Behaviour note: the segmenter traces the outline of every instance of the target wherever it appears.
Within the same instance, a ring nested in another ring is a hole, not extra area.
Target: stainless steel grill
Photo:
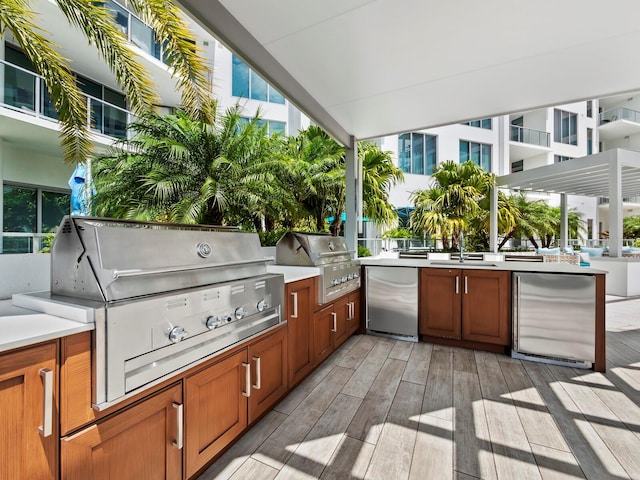
[[[355,252],[349,250],[343,238],[326,234],[299,232],[287,232],[281,237],[276,246],[276,263],[280,265],[305,266],[311,266],[320,268],[321,274],[321,280],[318,287],[318,300],[320,304],[327,303],[340,296],[360,288],[360,262],[354,259]]]
[[[48,297],[34,296],[27,307],[60,314],[61,305],[90,308],[95,322],[95,354],[93,399],[96,409],[105,408],[207,358],[220,351],[280,323],[284,284],[283,275],[266,273],[266,264],[274,259],[262,258],[258,235],[216,227],[136,222],[84,217],[65,217],[52,246],[52,268],[51,293]]]

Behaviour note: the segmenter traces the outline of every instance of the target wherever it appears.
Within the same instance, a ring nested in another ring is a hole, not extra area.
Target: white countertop
[[[563,263],[544,262],[492,261],[477,262],[469,261],[462,263],[455,261],[432,260],[407,258],[406,259],[390,258],[363,257],[359,259],[364,266],[398,266],[428,268],[449,268],[499,270],[517,272],[563,273],[566,274],[606,274],[606,271],[589,267],[584,267]]]
[[[284,279],[285,283],[289,283],[320,275],[321,273],[320,268],[316,267],[285,266],[283,265],[267,265],[267,273],[275,273],[284,274]]]
[[[0,340],[0,352],[34,344],[93,329],[95,324],[89,323],[82,323],[47,314],[43,314],[30,310],[14,306],[10,300],[2,300],[0,304]]]

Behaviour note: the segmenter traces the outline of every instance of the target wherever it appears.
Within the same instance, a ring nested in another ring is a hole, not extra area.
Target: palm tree
[[[138,135],[108,156],[99,157],[95,163],[94,176],[98,193],[96,200],[97,214],[122,218],[151,219],[187,223],[225,224],[229,215],[235,218],[245,215],[260,203],[260,197],[266,185],[273,183],[273,178],[266,175],[261,165],[270,152],[265,126],[260,127],[258,117],[247,120],[240,116],[241,107],[237,105],[218,115],[216,105],[214,101],[209,108],[214,114],[214,123],[207,123],[195,120],[184,112],[163,116],[148,112],[135,125]]]
[[[403,171],[393,164],[391,153],[383,151],[376,145],[368,142],[359,142],[358,147],[358,155],[362,163],[363,212],[364,216],[384,226],[390,226],[398,217],[396,210],[389,201],[389,192],[391,187],[404,180]]]
[[[62,125],[61,141],[67,163],[85,162],[91,155],[90,133],[86,124],[86,102],[71,72],[69,61],[56,51],[56,47],[36,24],[36,14],[29,6],[28,0],[3,0],[0,6],[0,36],[6,31],[10,31],[38,73],[42,75]],[[68,20],[72,28],[78,28],[99,52],[122,88],[135,115],[139,115],[152,110],[157,100],[147,72],[128,45],[127,40],[117,28],[113,19],[113,13],[98,2],[83,0],[56,0],[58,7]],[[207,81],[207,69],[194,47],[193,36],[180,16],[180,10],[169,0],[129,0],[129,4],[141,18],[155,30],[157,41],[166,48],[169,66],[173,68],[182,94],[183,108],[197,118],[205,119],[212,113],[208,111],[210,88]]]
[[[490,198],[486,194],[479,202],[480,209],[475,216],[470,219],[471,237],[477,241],[487,251],[490,247],[490,240],[489,236],[490,228]],[[513,229],[520,218],[521,214],[511,197],[507,196],[504,192],[498,190],[498,210],[497,214],[498,226],[498,234],[505,234]]]
[[[411,195],[415,208],[411,215],[411,222],[412,228],[441,236],[444,249],[455,248],[459,245],[460,234],[467,230],[471,219],[475,217],[480,210],[479,202],[488,192],[494,182],[493,174],[488,173],[470,161],[460,164],[451,161],[447,161],[440,164],[432,176],[432,187],[427,190],[414,191]]]

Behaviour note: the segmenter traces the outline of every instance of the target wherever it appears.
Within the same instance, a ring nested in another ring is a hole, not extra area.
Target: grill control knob
[[[257,305],[256,307],[259,312],[261,312],[268,308],[270,306],[264,301],[266,300],[262,299],[257,303]]]
[[[178,343],[183,340],[189,335],[187,331],[182,327],[178,326],[176,326],[171,329],[169,333],[169,340],[174,343]]]
[[[215,316],[209,316],[206,320],[205,325],[211,330],[220,327],[223,323],[221,319],[219,317]]]
[[[237,320],[244,318],[247,312],[245,311],[244,307],[240,307],[235,310],[234,315]]]

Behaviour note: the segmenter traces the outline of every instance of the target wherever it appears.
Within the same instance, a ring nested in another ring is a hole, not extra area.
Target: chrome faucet
[[[459,233],[459,244],[460,252],[459,259],[459,263],[463,263],[464,261],[464,235],[462,231],[462,229]]]

